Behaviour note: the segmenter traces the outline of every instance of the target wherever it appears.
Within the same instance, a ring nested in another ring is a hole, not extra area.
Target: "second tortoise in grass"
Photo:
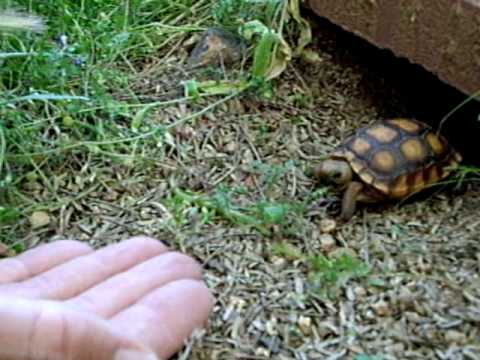
[[[188,63],[191,67],[200,67],[210,65],[219,65],[217,64],[230,65],[242,59],[246,49],[246,45],[242,38],[221,28],[212,27],[206,30],[193,50],[189,58]]]
[[[373,203],[388,200],[398,200],[403,199],[448,176],[462,159],[461,155],[450,146],[444,137],[436,133],[427,125],[416,120],[399,118],[376,122],[360,129],[343,143],[331,156],[314,169],[314,175],[321,180],[326,180],[344,188],[341,217],[345,220],[349,220],[354,214],[357,202]]]

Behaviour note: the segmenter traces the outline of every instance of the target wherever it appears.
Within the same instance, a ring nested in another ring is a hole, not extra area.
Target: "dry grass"
[[[142,233],[156,237],[193,256],[204,264],[206,280],[218,299],[208,328],[191,339],[177,359],[460,359],[480,359],[480,254],[478,210],[480,206],[480,187],[466,184],[459,192],[447,189],[399,206],[381,206],[361,209],[352,222],[322,232],[321,220],[336,218],[339,198],[329,189],[319,187],[308,177],[308,169],[355,129],[388,111],[402,111],[402,105],[383,97],[382,91],[371,93],[365,88],[363,68],[350,62],[338,62],[342,55],[328,33],[315,44],[321,60],[312,64],[296,61],[274,85],[274,97],[267,99],[250,94],[231,100],[175,129],[161,147],[142,148],[135,150],[142,165],[117,162],[99,162],[95,158],[73,156],[67,164],[53,169],[57,175],[50,190],[36,180],[25,183],[23,191],[36,202],[62,204],[51,209],[52,222],[40,230],[32,230],[26,222],[10,227],[11,234],[21,234],[19,241],[32,246],[40,242],[67,237],[77,238],[99,246]],[[186,58],[186,49],[178,48],[171,53],[171,62],[151,64],[140,72],[135,94],[146,101],[162,101],[176,97],[178,80],[192,76],[175,66]],[[334,260],[341,252],[367,266],[370,273],[341,282],[323,283],[323,288],[331,286],[329,293],[311,287],[309,256],[323,254]],[[149,114],[151,122],[170,123],[200,110],[214,100],[208,99],[197,103],[179,102]],[[261,204],[267,204],[281,221],[268,218],[254,224],[248,216],[272,215]],[[286,242],[292,247],[279,251]]]

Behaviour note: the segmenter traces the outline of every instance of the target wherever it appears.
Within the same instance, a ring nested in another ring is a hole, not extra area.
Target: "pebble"
[[[36,229],[49,225],[51,220],[50,219],[50,214],[44,211],[36,211],[31,214],[31,215],[29,219],[32,229]]]
[[[329,233],[333,232],[336,228],[336,224],[335,220],[331,219],[322,219],[320,222],[319,227],[321,232],[324,233]]]
[[[421,322],[422,321],[422,317],[420,316],[416,312],[410,311],[405,311],[404,313],[404,317],[410,322],[416,324]]]
[[[391,315],[391,309],[388,303],[382,300],[381,300],[376,303],[372,305],[372,307],[377,315],[380,316],[387,316]]]
[[[333,236],[329,234],[324,234],[320,235],[320,242],[322,250],[326,252],[330,252],[335,248],[336,242]]]
[[[260,343],[268,349],[271,353],[275,354],[279,352],[280,350],[281,341],[278,336],[268,337],[264,336],[259,339]]]
[[[467,341],[467,336],[463,333],[459,331],[455,330],[447,330],[445,334],[445,340],[450,343],[463,344]]]
[[[298,326],[303,334],[305,335],[309,335],[311,332],[312,325],[312,321],[310,317],[300,316],[298,319]]]
[[[0,242],[0,257],[14,255],[14,251],[13,251],[6,245]]]
[[[255,354],[256,356],[269,358],[270,356],[270,352],[269,350],[263,347],[260,347],[255,350]]]
[[[357,298],[364,298],[367,294],[367,293],[366,289],[360,286],[358,286],[354,288],[354,292]]]
[[[343,256],[347,256],[353,258],[357,258],[357,254],[356,253],[353,249],[349,248],[337,248],[330,253],[330,256],[333,258],[339,258]]]
[[[398,356],[402,356],[405,351],[405,345],[401,343],[396,343],[386,347],[385,350],[388,353],[393,353]]]
[[[232,141],[232,142],[227,143],[224,148],[225,152],[231,154],[237,151],[238,149],[238,147],[236,143]]]
[[[277,334],[277,322],[276,318],[272,318],[266,322],[265,330],[268,335],[273,336]]]

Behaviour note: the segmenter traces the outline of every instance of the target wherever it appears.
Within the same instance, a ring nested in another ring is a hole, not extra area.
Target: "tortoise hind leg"
[[[348,186],[344,193],[342,201],[342,205],[341,218],[346,221],[350,220],[352,218],[356,208],[357,199],[364,187],[363,183],[352,181]]]

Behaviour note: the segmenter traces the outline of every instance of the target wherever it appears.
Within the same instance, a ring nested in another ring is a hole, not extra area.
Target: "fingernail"
[[[155,354],[136,351],[134,350],[118,350],[115,355],[114,360],[159,360]]]

